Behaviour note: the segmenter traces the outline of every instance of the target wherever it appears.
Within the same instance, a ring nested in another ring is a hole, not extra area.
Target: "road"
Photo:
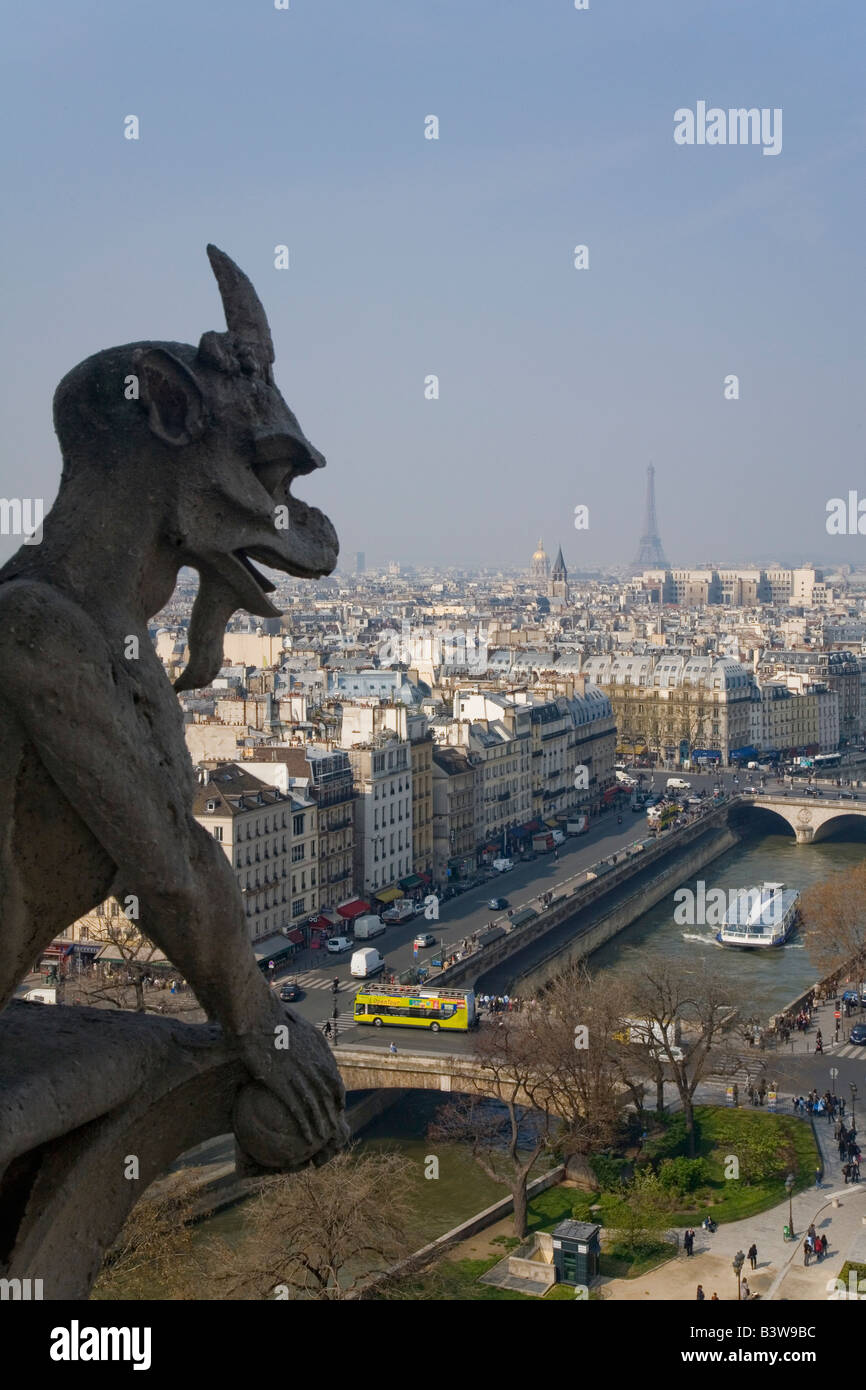
[[[614,810],[592,821],[586,834],[568,839],[559,849],[557,859],[550,853],[528,862],[517,862],[514,868],[457,897],[439,905],[439,921],[426,921],[423,916],[403,926],[389,926],[384,934],[371,942],[386,959],[387,967],[399,974],[417,965],[430,967],[433,957],[439,958],[438,950],[459,947],[460,941],[505,914],[490,909],[488,899],[494,895],[504,897],[513,909],[537,904],[538,895],[554,889],[614,852],[647,836],[646,814],[632,812],[624,796],[621,825]],[[320,1026],[336,1012],[340,1044],[381,1042],[381,1031],[353,1023],[351,1002],[359,985],[349,974],[351,951],[339,956],[326,955],[323,951],[309,951],[278,975],[275,986],[283,979],[295,980],[303,992],[293,1006],[304,1018]],[[467,1040],[456,1034],[435,1035],[426,1032],[414,1043],[428,1051],[464,1051]],[[696,789],[702,785],[711,790],[719,779],[732,788],[730,777],[718,779],[714,774],[688,774],[686,778]],[[427,930],[437,938],[437,948],[413,953],[413,936]],[[661,790],[670,773],[646,773],[645,786]],[[387,1042],[407,1037],[410,1030],[387,1030]],[[339,984],[335,994],[331,986],[335,978]]]
[[[556,861],[551,853],[528,862],[518,862],[513,869],[439,906],[440,920],[430,922],[421,917],[403,926],[391,926],[372,943],[386,959],[387,967],[399,974],[415,965],[430,967],[433,956],[439,957],[439,949],[456,949],[461,940],[503,915],[489,908],[488,899],[494,895],[504,897],[514,910],[536,904],[537,895],[556,888],[602,859],[646,835],[646,815],[632,812],[623,797],[622,823],[618,825],[616,812],[608,812],[593,822],[585,835],[568,839],[559,849]],[[353,1024],[352,1001],[359,985],[349,974],[351,951],[337,957],[309,951],[276,979],[295,979],[303,992],[293,1007],[304,1017],[319,1026],[336,1017],[341,1045],[387,1045],[380,1030]],[[670,773],[645,771],[644,788],[661,792],[669,775],[682,775],[696,791],[721,785],[728,793],[753,788],[781,795],[787,783],[772,777],[744,771]],[[425,1031],[422,1039],[412,1036],[412,1046],[432,1051],[463,1052],[472,1041],[459,1034],[432,1034]],[[427,930],[437,938],[437,947],[413,953],[413,936]],[[817,784],[823,796],[830,797],[837,789],[829,777]],[[408,1038],[409,1030],[387,1030],[387,1042]],[[866,786],[853,789],[857,800],[866,801]],[[793,783],[795,793],[807,781]],[[336,994],[331,987],[335,978],[339,984]]]

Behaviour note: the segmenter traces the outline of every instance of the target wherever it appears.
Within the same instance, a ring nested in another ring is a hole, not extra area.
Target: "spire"
[[[561,548],[560,546],[557,553],[552,572],[552,579],[556,581],[567,580],[567,572]]]

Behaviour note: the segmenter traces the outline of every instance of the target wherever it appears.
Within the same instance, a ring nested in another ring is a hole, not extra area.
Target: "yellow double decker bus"
[[[354,1002],[354,1021],[360,1024],[425,1027],[435,1032],[445,1029],[466,1031],[477,1022],[474,991],[470,990],[455,990],[393,985],[379,988],[371,987],[362,989],[356,994]]]

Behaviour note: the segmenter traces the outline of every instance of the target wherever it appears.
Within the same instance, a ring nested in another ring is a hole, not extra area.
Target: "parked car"
[[[279,997],[282,1002],[292,1002],[299,998],[300,994],[300,989],[296,982],[292,981],[286,981],[280,986],[279,993]]]
[[[860,1001],[859,991],[855,989],[848,989],[842,992],[841,998],[843,1003],[849,1003],[853,1005],[859,1005]]]
[[[436,939],[434,935],[428,932],[417,934],[414,938],[413,943],[413,947],[421,949],[422,948],[432,947],[436,945]]]
[[[506,898],[500,897],[494,897],[488,900],[488,907],[495,911],[501,911],[506,910],[509,906],[509,902]]]
[[[537,860],[539,856],[533,849],[525,852],[521,855],[521,859],[525,862],[533,861]]]
[[[849,1042],[857,1044],[866,1044],[866,1024],[862,1023],[858,1023],[851,1028],[849,1036]]]
[[[326,946],[328,953],[337,954],[347,951],[351,948],[353,943],[349,938],[343,937],[335,937],[327,940]]]

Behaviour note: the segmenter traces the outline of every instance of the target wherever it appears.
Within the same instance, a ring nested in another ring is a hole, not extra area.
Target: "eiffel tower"
[[[633,563],[634,569],[671,569],[665,555],[659,535],[656,514],[654,480],[655,470],[651,462],[647,469],[647,480],[644,525],[637,556]]]

